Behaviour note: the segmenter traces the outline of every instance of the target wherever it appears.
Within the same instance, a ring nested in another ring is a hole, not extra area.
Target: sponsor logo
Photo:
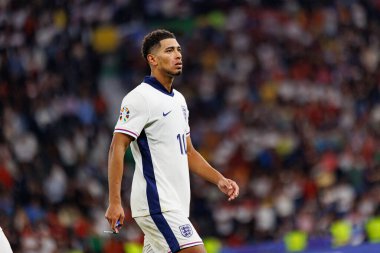
[[[170,112],[171,114],[171,110],[167,112],[168,113],[163,112],[163,116],[166,117]]]

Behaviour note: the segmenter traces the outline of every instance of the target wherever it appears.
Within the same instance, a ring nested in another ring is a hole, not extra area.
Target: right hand
[[[116,232],[117,234],[123,225],[124,220],[125,216],[124,211],[121,205],[122,204],[110,204],[105,214],[105,217],[108,221],[110,225],[112,230]],[[119,224],[117,227],[117,223],[119,220]]]

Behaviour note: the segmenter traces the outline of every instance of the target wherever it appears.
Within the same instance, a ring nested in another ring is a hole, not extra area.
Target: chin
[[[169,76],[173,77],[180,76],[182,74],[182,70],[179,70],[179,71],[168,73]]]

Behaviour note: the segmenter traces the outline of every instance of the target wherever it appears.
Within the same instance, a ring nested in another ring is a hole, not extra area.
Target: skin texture
[[[176,39],[165,39],[160,41],[160,46],[153,47],[151,54],[148,53],[147,60],[151,68],[151,76],[153,76],[169,91],[171,91],[174,77],[179,76],[182,72],[182,57],[181,48]]]
[[[110,146],[108,165],[109,199],[109,205],[105,215],[112,229],[117,233],[122,226],[125,216],[121,201],[121,184],[123,172],[123,161],[124,155],[133,138],[127,135],[119,133],[115,133]],[[159,45],[153,47],[147,56],[147,60],[151,70],[151,76],[153,76],[170,92],[172,89],[172,85],[174,78],[182,73],[182,57],[181,48],[176,39],[172,38],[161,40]],[[226,178],[209,164],[193,146],[189,135],[186,140],[187,142],[187,152],[189,167],[191,172],[216,185],[223,193],[227,195],[229,201],[235,199],[239,194],[239,188],[235,181]],[[191,252],[192,253],[204,253],[206,251],[203,245],[199,245],[180,250],[181,253]],[[119,221],[121,226],[116,228],[116,221]]]

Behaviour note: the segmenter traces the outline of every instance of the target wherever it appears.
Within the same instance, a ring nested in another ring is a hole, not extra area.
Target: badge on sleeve
[[[119,121],[124,122],[126,122],[129,117],[129,113],[130,115],[129,109],[125,106],[121,108],[120,112]]]

